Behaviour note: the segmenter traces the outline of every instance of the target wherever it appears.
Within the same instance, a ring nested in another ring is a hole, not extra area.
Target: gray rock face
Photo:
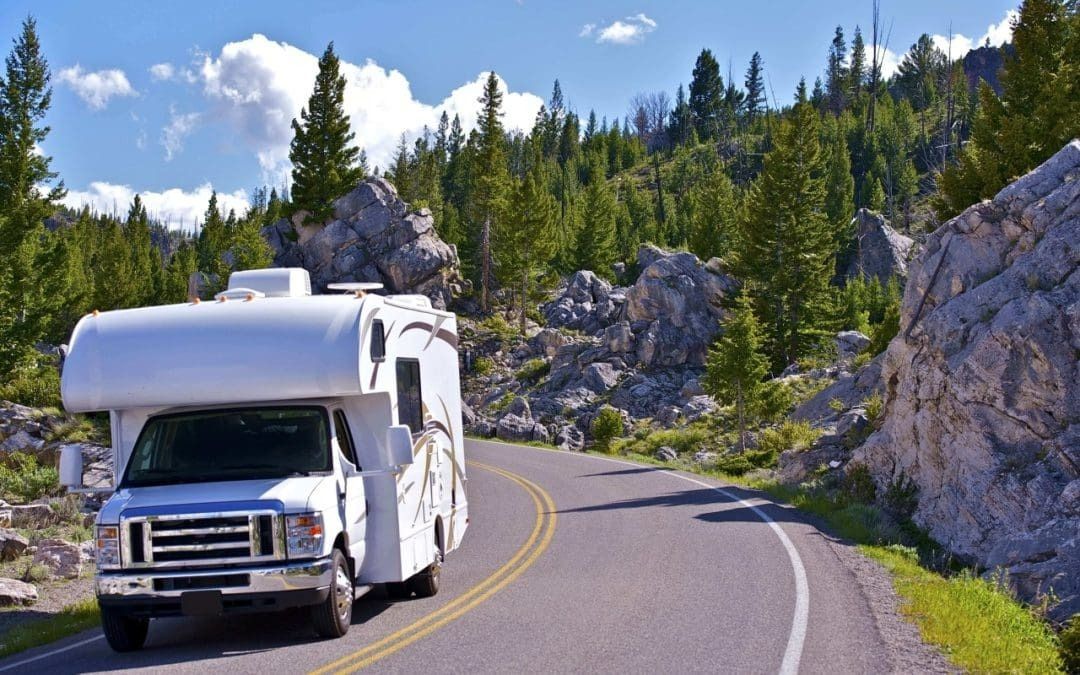
[[[1002,566],[1025,598],[1051,587],[1062,602],[1053,612],[1061,619],[1080,610],[1080,295],[1080,141],[1073,141],[1040,167],[999,192],[995,199],[973,206],[932,233],[912,267],[902,305],[901,332],[891,343],[884,358],[885,407],[883,425],[855,454],[854,459],[867,463],[883,485],[904,475],[920,489],[915,520],[956,553],[987,566]]]
[[[852,278],[860,275],[869,280],[875,276],[883,285],[892,277],[897,277],[902,287],[907,275],[908,262],[914,245],[913,239],[896,232],[883,216],[863,208],[858,211],[854,218],[857,240],[856,253],[848,267],[846,276]]]
[[[18,580],[6,578],[0,578],[0,607],[4,607],[26,605],[30,605],[37,601],[38,595],[36,587],[31,584],[23,582]]]
[[[871,341],[869,337],[857,331],[842,331],[837,333],[834,340],[837,350],[840,355],[852,355],[860,353],[869,347]]]
[[[677,452],[672,448],[668,446],[662,446],[655,451],[655,458],[661,461],[675,461],[678,457]]]
[[[367,178],[352,191],[334,203],[334,219],[322,225],[310,225],[299,228],[285,218],[262,229],[274,252],[276,266],[301,266],[309,271],[314,289],[324,290],[327,284],[337,282],[382,282],[389,293],[416,293],[426,295],[436,307],[445,308],[464,283],[458,275],[458,261],[455,249],[441,240],[435,232],[431,213],[426,209],[410,212],[391,184],[381,177]]]

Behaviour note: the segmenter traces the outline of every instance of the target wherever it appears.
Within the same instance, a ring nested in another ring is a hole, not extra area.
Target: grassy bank
[[[5,657],[35,647],[43,645],[100,625],[100,614],[96,599],[91,597],[69,606],[59,613],[46,618],[29,620],[12,628],[0,637],[0,657]]]

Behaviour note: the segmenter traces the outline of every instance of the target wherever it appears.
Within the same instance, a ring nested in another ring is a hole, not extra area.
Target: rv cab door
[[[356,569],[359,570],[365,554],[366,520],[366,498],[364,488],[364,479],[360,472],[363,468],[359,465],[348,423],[343,411],[337,409],[333,414],[337,448],[340,454],[343,476],[338,479],[343,488],[342,497],[343,520],[348,537],[350,554],[356,563]]]

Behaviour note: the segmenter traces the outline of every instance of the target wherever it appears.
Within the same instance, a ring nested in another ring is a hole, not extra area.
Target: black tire
[[[410,578],[406,583],[409,590],[414,593],[420,598],[425,598],[434,596],[439,592],[442,561],[442,554],[440,549],[436,548],[436,554],[435,561],[419,573]]]
[[[323,638],[339,638],[347,633],[351,624],[354,595],[354,583],[348,563],[340,550],[335,549],[332,554],[331,585],[326,600],[311,607],[312,620],[316,633]]]
[[[138,650],[143,647],[148,633],[149,619],[130,616],[120,609],[107,607],[101,607],[102,628],[108,643],[115,652],[129,652]]]

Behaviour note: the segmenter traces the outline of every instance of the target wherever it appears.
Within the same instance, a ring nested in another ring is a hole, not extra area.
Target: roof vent
[[[327,285],[327,290],[332,290],[343,291],[348,293],[355,292],[369,292],[383,289],[384,284],[376,282],[344,282],[340,283],[331,283]]]
[[[311,284],[308,272],[302,268],[267,268],[234,272],[229,276],[229,291],[238,290],[261,293],[268,297],[302,297],[311,295]]]

